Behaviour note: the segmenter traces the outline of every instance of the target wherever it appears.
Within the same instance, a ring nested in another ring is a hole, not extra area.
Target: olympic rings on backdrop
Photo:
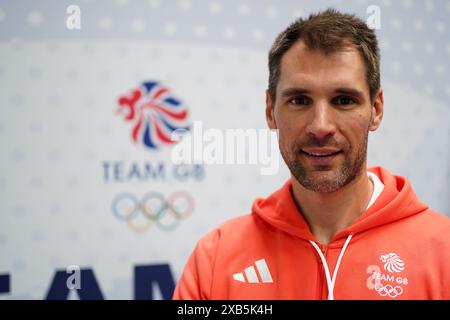
[[[179,225],[180,221],[187,218],[192,214],[194,207],[194,200],[190,194],[184,191],[176,191],[168,196],[167,201],[163,194],[156,192],[150,192],[145,194],[140,201],[136,196],[130,193],[120,193],[113,198],[112,203],[112,211],[114,216],[118,219],[127,223],[129,228],[136,232],[143,232],[149,229],[152,224],[156,224],[160,229],[167,231],[173,230]]]

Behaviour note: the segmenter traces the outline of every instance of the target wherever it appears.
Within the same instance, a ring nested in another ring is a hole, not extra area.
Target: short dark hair
[[[309,49],[317,49],[327,54],[335,52],[347,46],[353,46],[359,51],[363,58],[366,70],[366,78],[370,91],[370,96],[372,103],[380,87],[380,56],[377,38],[374,31],[368,27],[364,21],[354,15],[342,13],[334,9],[327,9],[325,11],[310,15],[307,19],[300,18],[295,21],[286,29],[279,34],[273,44],[269,52],[269,84],[268,89],[271,100],[275,103],[276,95],[276,87],[278,83],[281,71],[281,60],[284,54],[299,40],[303,40]]]

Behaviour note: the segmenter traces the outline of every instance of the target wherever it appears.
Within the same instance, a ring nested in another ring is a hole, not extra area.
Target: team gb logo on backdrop
[[[187,108],[181,101],[174,97],[168,88],[155,81],[143,82],[139,87],[132,90],[130,94],[119,97],[117,113],[123,115],[125,121],[132,123],[132,140],[136,143],[143,143],[148,149],[159,149],[163,146],[172,144],[178,141],[171,139],[171,134],[176,130],[181,130],[188,131],[190,128],[187,122],[188,118],[188,112]]]

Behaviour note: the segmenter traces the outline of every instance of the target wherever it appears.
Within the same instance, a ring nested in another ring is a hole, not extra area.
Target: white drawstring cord
[[[328,300],[334,300],[334,286],[336,279],[337,273],[343,256],[350,241],[352,237],[351,233],[347,238],[341,251],[338,258],[335,269],[334,270],[332,278],[331,277],[327,262],[322,252],[318,246],[315,242],[310,240],[310,242],[314,248],[315,248],[319,255],[321,259],[324,269],[327,283],[328,291]]]

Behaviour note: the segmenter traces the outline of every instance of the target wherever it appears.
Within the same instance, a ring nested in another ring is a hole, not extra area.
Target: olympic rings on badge
[[[114,216],[127,224],[129,228],[136,232],[143,232],[147,230],[155,223],[161,229],[167,231],[172,231],[179,225],[180,221],[191,216],[194,208],[194,199],[189,193],[182,191],[176,191],[169,195],[166,200],[163,194],[156,192],[150,192],[145,194],[140,201],[136,196],[130,193],[119,193],[112,201],[112,211]]]
[[[392,298],[395,298],[403,293],[403,291],[402,287],[398,286],[393,287],[392,285],[384,285],[379,282],[378,281],[375,285],[374,289],[381,295],[379,296],[388,296]]]

